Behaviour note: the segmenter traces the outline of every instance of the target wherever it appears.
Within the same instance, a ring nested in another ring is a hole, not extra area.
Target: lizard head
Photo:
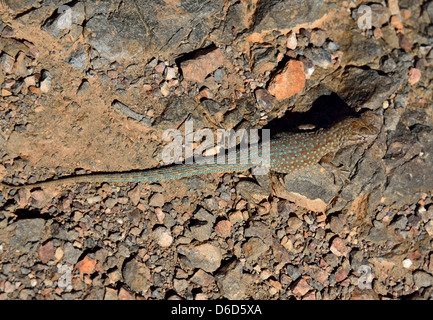
[[[344,120],[339,123],[336,127],[336,130],[340,133],[336,135],[341,138],[339,138],[341,147],[344,147],[352,145],[359,144],[367,140],[378,133],[375,127],[373,127],[365,116],[361,116],[360,118],[351,117]]]

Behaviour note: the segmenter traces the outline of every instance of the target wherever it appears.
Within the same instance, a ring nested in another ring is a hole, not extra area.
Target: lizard
[[[285,174],[300,170],[320,162],[330,163],[336,152],[351,145],[359,144],[365,141],[369,137],[375,134],[375,129],[362,114],[360,117],[349,117],[329,127],[312,131],[298,132],[285,132],[275,137],[270,140],[270,171]],[[124,172],[111,172],[105,173],[97,172],[79,175],[61,177],[57,179],[48,180],[31,184],[13,185],[2,182],[0,185],[5,189],[17,189],[24,188],[29,189],[85,183],[109,183],[114,184],[118,183],[157,182],[215,172],[239,172],[257,167],[257,161],[253,161],[254,154],[248,154],[248,161],[239,161],[241,157],[237,151],[236,163],[190,164],[180,164],[158,168]],[[240,188],[241,194],[249,200],[252,200],[251,193],[255,191],[267,193],[271,192],[268,175],[263,176],[255,175],[257,183],[250,181],[244,181]]]

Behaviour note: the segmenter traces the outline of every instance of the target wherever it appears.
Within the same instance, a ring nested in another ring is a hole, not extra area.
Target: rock
[[[302,278],[296,282],[293,287],[292,290],[294,294],[301,297],[305,295],[308,292],[313,289],[304,278]]]
[[[154,71],[156,73],[163,73],[166,68],[166,64],[164,62],[160,62],[155,66]]]
[[[94,197],[87,198],[86,201],[91,205],[92,205],[101,201],[102,199],[102,197],[100,196],[92,196]]]
[[[228,220],[222,220],[218,222],[215,227],[215,232],[220,236],[224,238],[230,237],[231,233],[231,222]]]
[[[388,8],[379,4],[374,4],[370,5],[372,16],[371,22],[372,26],[377,28],[380,27],[385,24],[389,22],[390,14]]]
[[[166,79],[168,80],[175,79],[176,77],[176,69],[172,67],[167,67],[166,72]]]
[[[396,15],[400,14],[400,10],[398,2],[398,0],[389,0],[387,1],[389,10],[391,15]]]
[[[418,270],[414,272],[414,278],[415,286],[419,288],[429,287],[433,285],[433,276],[425,271]]]
[[[223,80],[224,76],[224,72],[222,68],[220,68],[216,70],[215,71],[213,76],[215,81],[220,82]]]
[[[330,249],[332,253],[339,257],[342,256],[348,257],[349,254],[351,250],[351,248],[346,246],[345,241],[338,237],[336,237],[332,240]]]
[[[58,262],[61,258],[62,260],[62,258],[64,254],[63,249],[60,247],[58,247],[55,252],[55,257]]]
[[[91,275],[95,270],[96,265],[97,261],[93,259],[88,256],[86,256],[80,261],[76,264],[75,268],[79,271],[80,275],[80,278],[83,279],[84,274]]]
[[[412,48],[412,44],[411,42],[403,33],[399,32],[397,34],[399,41],[399,47],[403,49],[404,51],[409,52],[410,52]]]
[[[215,216],[208,211],[202,208],[201,208],[194,214],[194,218],[198,219],[198,220],[207,222],[212,224],[213,223],[214,223],[216,219]]]
[[[391,21],[390,22],[391,26],[398,30],[402,30],[403,28],[403,24],[400,17],[395,15],[391,17]]]
[[[204,209],[202,207],[199,211],[194,214],[194,219],[197,219],[197,222],[192,224],[190,228],[192,234],[194,238],[200,241],[203,241],[208,240],[212,232],[213,223],[215,222],[215,216],[210,213]]]
[[[243,269],[241,263],[237,260],[232,260],[226,265],[216,274],[215,278],[220,289],[224,297],[230,300],[236,300],[245,299],[247,290],[250,283],[250,279],[243,274],[242,269]]]
[[[167,82],[164,82],[161,87],[161,89],[160,89],[163,96],[166,97],[170,94],[170,90],[169,86]]]
[[[266,252],[270,248],[259,238],[254,237],[249,239],[245,244],[244,242],[243,248],[245,256],[250,262],[256,260]]]
[[[201,241],[205,241],[209,239],[212,232],[212,225],[208,223],[204,223],[198,222],[190,227],[191,233],[193,237],[197,240]]]
[[[49,200],[49,198],[45,192],[41,190],[35,190],[31,192],[31,194],[32,198],[37,201],[37,202],[36,206],[40,208],[44,207],[47,203]]]
[[[5,53],[2,53],[0,56],[0,64],[1,68],[5,71],[6,74],[12,73],[14,64],[15,63],[15,59],[11,56]]]
[[[1,89],[1,95],[4,97],[12,96],[13,94],[12,92],[6,89]]]
[[[135,299],[134,294],[122,287],[119,289],[118,296],[118,300],[133,300]]]
[[[213,283],[215,280],[213,276],[200,269],[191,277],[190,281],[203,287],[206,287]]]
[[[208,243],[201,244],[193,243],[190,246],[182,245],[178,247],[178,253],[184,256],[188,259],[184,262],[192,266],[193,267],[202,269],[207,272],[211,272],[215,271],[219,267],[221,263],[222,255],[220,248]]]
[[[206,99],[202,101],[202,103],[205,109],[212,115],[213,115],[219,112],[224,111],[228,108],[227,107],[213,100],[209,99]]]
[[[207,75],[213,72],[224,64],[224,56],[219,49],[215,49],[208,52],[199,52],[195,58],[188,60],[182,62],[180,66],[185,80],[195,82],[203,83]]]
[[[273,46],[266,44],[257,44],[252,50],[252,55],[253,65],[252,70],[255,76],[269,72],[274,69],[278,62],[278,50]]]
[[[344,228],[344,224],[345,224],[342,218],[338,215],[336,216],[332,216],[330,220],[330,229],[335,233],[340,233],[342,232]]]
[[[286,42],[286,47],[291,50],[295,50],[297,46],[297,40],[296,33],[292,31],[291,31],[288,36]]]
[[[416,203],[420,198],[420,193],[427,192],[433,187],[433,175],[426,175],[422,173],[433,167],[433,157],[429,156],[419,157],[420,152],[425,155],[429,155],[433,154],[433,144],[432,129],[426,126],[418,127],[417,130],[409,130],[403,125],[400,122],[393,135],[387,143],[389,145],[384,164],[388,173],[392,167],[392,174],[388,177],[389,183],[383,192],[384,205],[393,203],[394,206],[399,207],[409,203]],[[417,181],[423,181],[423,184],[417,183]],[[395,198],[396,194],[402,195]],[[388,158],[392,153],[392,159]]]
[[[303,267],[299,267],[292,265],[288,264],[286,267],[287,272],[289,276],[292,280],[292,281],[296,281],[301,275],[303,271],[302,268]]]
[[[412,85],[416,84],[420,79],[421,77],[421,70],[417,68],[410,68],[409,73],[409,75],[408,82]]]
[[[429,2],[427,6],[426,10],[430,19],[430,22],[433,22],[433,3]]]
[[[338,187],[333,182],[333,175],[328,171],[324,171],[314,165],[313,167],[288,174],[284,178],[286,190],[290,190],[285,196],[281,195],[281,197],[291,201],[300,206],[316,212],[323,212],[326,208],[328,202],[335,196],[338,191]]]
[[[40,83],[40,89],[41,93],[48,93],[51,87],[51,82],[52,78],[50,73],[48,71],[44,71],[42,74],[42,75]]]
[[[171,99],[168,99],[163,112],[161,116],[156,119],[154,124],[162,130],[171,129],[175,127],[182,122],[191,114],[193,115],[193,120],[197,120],[197,126],[199,127],[202,122],[194,117],[194,112],[197,108],[197,103],[192,99],[188,97],[184,96],[178,97],[171,97]],[[194,127],[196,127],[196,123],[194,123]]]
[[[77,95],[80,96],[88,94],[90,91],[91,86],[89,82],[88,81],[84,79],[81,83],[77,91]]]
[[[270,4],[270,3],[257,6],[255,13],[256,17],[260,17],[253,27],[255,32],[259,33],[268,30],[268,31],[277,30],[289,30],[299,25],[305,24],[310,25],[319,20],[325,15],[326,15],[329,9],[326,4],[312,0],[307,0],[301,3],[297,2],[285,1],[277,2]]]
[[[43,245],[39,247],[38,251],[40,259],[41,259],[42,263],[46,263],[51,260],[53,260],[55,252],[54,247],[52,239],[51,241],[49,241]]]
[[[433,236],[433,221],[431,220],[425,225],[425,229],[430,236]]]
[[[112,107],[114,110],[127,117],[137,121],[141,121],[144,117],[143,115],[138,113],[134,111],[126,105],[117,100],[114,100],[112,103]]]
[[[43,236],[43,230],[45,223],[44,219],[37,218],[35,219],[28,219],[20,220],[10,226],[15,227],[12,238],[10,242],[10,246],[18,248],[24,246],[28,242],[33,242],[40,241]]]
[[[180,279],[174,279],[173,282],[173,286],[176,291],[176,292],[180,293],[184,291],[188,288],[188,281],[187,281],[183,279],[179,280]]]
[[[347,278],[348,276],[346,269],[343,267],[339,267],[335,273],[335,281],[337,282],[341,282]]]
[[[409,269],[413,264],[411,260],[412,259],[406,258],[408,259],[404,259],[402,263],[404,268]]]
[[[134,259],[126,262],[122,269],[122,275],[125,282],[131,289],[137,292],[142,293],[146,292],[152,284],[150,281],[151,276],[150,271],[145,264],[141,263]]]
[[[118,203],[118,199],[114,198],[107,198],[104,203],[107,208],[111,209]]]
[[[81,250],[80,250],[76,248],[69,242],[67,242],[64,246],[63,250],[64,254],[65,261],[73,265],[76,263],[81,254]]]
[[[118,300],[118,297],[117,290],[109,287],[108,286],[105,290],[104,300]]]
[[[393,48],[398,48],[399,46],[399,40],[394,28],[390,26],[387,26],[381,29],[382,37],[389,46]]]
[[[159,245],[162,247],[169,247],[173,242],[173,238],[170,232],[167,228],[163,227],[157,227],[153,232],[153,236],[158,244]]]
[[[131,201],[134,206],[137,206],[140,200],[140,198],[141,188],[137,185],[135,188],[129,191],[128,192],[127,194]]]
[[[395,222],[392,222],[391,225],[392,226],[397,229],[404,230],[406,227],[408,220],[408,218],[404,215],[400,215],[402,216],[398,216],[395,220]]]
[[[327,34],[326,31],[319,29],[315,29],[317,30],[313,30],[311,34],[310,41],[314,46],[318,47],[322,47],[322,46],[325,42],[327,38]]]
[[[387,7],[383,6],[384,5],[373,3],[375,4],[368,5],[368,6],[371,10],[371,19],[370,21],[372,26],[376,28],[380,28],[384,24],[388,23],[390,17],[390,13]],[[364,17],[365,13],[365,11],[356,9],[352,11],[352,17],[354,20],[358,20],[361,16]]]
[[[302,226],[303,222],[302,220],[296,217],[290,217],[287,221],[287,223],[288,227],[292,230],[297,230]]]
[[[66,64],[67,63],[80,70],[85,71],[89,68],[89,65],[87,61],[87,57],[81,44],[73,51],[72,51],[66,60]]]
[[[74,27],[82,24],[85,18],[85,9],[83,3],[78,3],[74,5],[70,4],[66,6],[59,6],[56,11],[54,15],[48,19],[46,21],[42,27],[42,29],[54,36],[60,38],[68,31],[74,29]]]
[[[350,71],[346,72],[337,79],[331,77],[332,79],[329,85],[340,97],[344,102],[350,106],[367,108],[371,110],[375,110],[382,107],[383,103],[398,87],[402,81],[402,79],[381,74],[374,70],[363,70],[360,68],[350,68]],[[356,84],[361,83],[369,83],[368,87],[361,87]]]
[[[322,68],[327,68],[332,65],[332,58],[331,54],[322,48],[307,48],[304,52],[305,56],[309,59],[310,59],[313,64]]]
[[[163,207],[165,202],[164,195],[161,193],[155,193],[150,197],[149,201],[149,205],[155,207]]]
[[[268,89],[269,93],[273,95],[278,100],[282,100],[287,99],[300,92],[301,92],[305,85],[305,76],[304,72],[303,63],[299,61],[295,60],[290,60],[283,69],[278,72],[271,80]]]
[[[272,97],[267,90],[261,88],[257,88],[254,92],[257,103],[260,108],[268,112],[272,110],[274,108],[274,104],[272,98]]]
[[[344,52],[342,59],[342,63],[347,65],[362,66],[370,63],[376,59],[384,54],[380,46],[371,41],[358,36],[341,38],[339,42],[340,47],[340,51]]]

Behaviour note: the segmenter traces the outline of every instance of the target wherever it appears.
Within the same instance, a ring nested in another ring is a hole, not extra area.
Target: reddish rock
[[[221,264],[222,257],[222,253],[220,248],[215,246],[208,243],[200,244],[196,243],[189,245],[182,245],[178,247],[178,252],[183,255],[188,259],[190,266],[196,268],[200,268],[208,272],[213,272],[219,268]]]
[[[274,288],[280,291],[283,290],[281,283],[278,281],[277,281],[270,279],[269,282]]]
[[[419,81],[421,77],[421,70],[416,68],[411,68],[409,71],[409,75],[408,82],[412,85],[416,84]]]
[[[336,282],[340,282],[346,279],[347,277],[348,276],[346,271],[345,268],[341,267],[339,267],[335,273],[335,278]]]
[[[80,278],[82,279],[84,274],[86,274],[90,275],[94,272],[97,261],[90,258],[86,256],[85,258],[76,264],[75,268],[78,269],[78,270],[80,274]]]
[[[149,205],[155,207],[162,207],[164,204],[165,203],[164,196],[162,193],[156,193],[152,195],[149,200]]]
[[[308,292],[305,296],[303,296],[302,300],[316,300],[316,293],[314,291],[310,291],[312,292]]]
[[[118,299],[121,300],[135,300],[134,294],[130,292],[122,287],[121,287],[118,294]]]
[[[399,41],[399,45],[403,50],[407,52],[411,51],[412,47],[412,43],[410,41],[403,33],[399,32],[397,34]]]
[[[140,200],[140,195],[141,191],[140,187],[137,185],[136,187],[128,192],[128,196],[135,207],[139,202]]]
[[[400,17],[395,15],[396,16],[392,16],[391,19],[390,23],[394,28],[398,30],[402,30],[403,29],[403,25],[401,20]]]
[[[201,55],[194,59],[188,60],[181,63],[181,69],[185,80],[195,82],[204,83],[206,76],[214,71],[222,65],[224,61],[224,57],[222,53],[218,48],[205,54]]]
[[[306,279],[302,278],[301,278],[295,285],[293,288],[293,293],[298,296],[303,296],[309,291],[313,289],[307,282]]]
[[[218,222],[215,227],[215,232],[220,236],[224,238],[229,237],[231,234],[231,225],[230,221],[226,220],[222,220]]]
[[[268,90],[277,100],[282,100],[287,99],[300,92],[304,88],[305,84],[305,76],[303,64],[301,61],[295,60],[290,60],[283,69],[274,76],[271,81],[269,85]]]
[[[214,277],[201,269],[199,269],[193,276],[190,281],[204,287],[208,286],[214,282]]]
[[[54,248],[53,241],[48,241],[47,243],[40,247],[39,247],[38,251],[39,255],[40,258],[43,263],[46,263],[54,258],[55,252]]]
[[[345,243],[341,238],[337,237],[332,240],[331,249],[330,247],[331,252],[340,257],[341,256],[345,256],[347,257],[351,249],[345,245]]]

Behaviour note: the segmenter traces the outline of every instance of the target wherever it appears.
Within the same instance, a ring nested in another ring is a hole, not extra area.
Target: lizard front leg
[[[236,188],[237,193],[239,194],[250,203],[262,208],[264,208],[259,203],[269,196],[272,190],[271,185],[271,180],[270,173],[262,175],[254,175],[256,182],[245,180],[247,181],[241,181],[237,183]]]

